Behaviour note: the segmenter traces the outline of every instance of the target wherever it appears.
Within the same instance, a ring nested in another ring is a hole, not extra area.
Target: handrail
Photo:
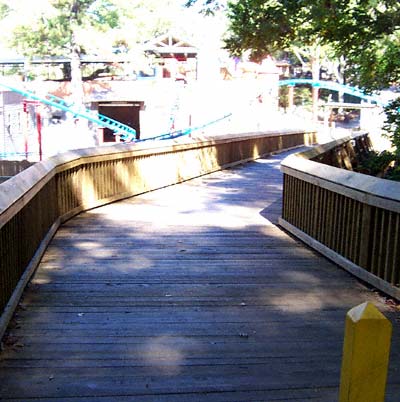
[[[194,139],[187,138],[174,141],[151,142],[135,144],[123,144],[72,151],[52,157],[47,160],[37,163],[0,185],[0,314],[0,339],[25,287],[35,269],[50,240],[61,223],[82,211],[159,188],[174,184],[227,167],[255,159],[263,155],[311,143],[315,140],[315,132],[294,131],[249,133]]]
[[[365,133],[358,136],[345,138],[308,151],[290,156],[283,161],[281,168],[284,174],[284,196],[282,216],[279,223],[287,230],[353,274],[395,298],[400,299],[400,183],[373,177],[318,162],[322,158],[352,167],[348,160],[360,150],[364,150],[369,138]]]

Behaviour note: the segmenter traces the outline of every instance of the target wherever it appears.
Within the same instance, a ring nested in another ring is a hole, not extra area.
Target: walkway
[[[80,401],[189,402],[310,401],[337,402],[344,320],[347,309],[367,300],[373,300],[395,323],[387,402],[399,401],[400,391],[399,365],[400,315],[380,297],[345,272],[308,249],[275,226],[280,210],[281,182],[279,163],[283,154],[220,172],[100,208],[80,215],[66,223],[57,233],[25,294],[5,340],[5,348],[0,357],[0,400]]]

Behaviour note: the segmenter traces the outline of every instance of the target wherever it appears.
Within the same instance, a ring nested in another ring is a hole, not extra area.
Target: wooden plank
[[[0,400],[110,401],[161,402],[175,401],[196,402],[300,401],[337,402],[345,314],[349,308],[366,300],[373,302],[382,310],[389,310],[380,297],[355,279],[283,232],[271,223],[280,207],[281,174],[277,168],[281,155],[207,176],[84,213],[65,223],[55,235],[10,324],[3,351],[0,355]],[[387,402],[396,402],[400,383],[396,375],[400,358],[396,351],[391,360],[392,375],[389,379]],[[393,350],[400,350],[398,313],[392,310],[389,316],[394,323]]]

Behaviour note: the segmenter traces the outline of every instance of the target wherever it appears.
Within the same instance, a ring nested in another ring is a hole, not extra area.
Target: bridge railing
[[[299,131],[256,134],[252,133],[230,136],[220,136],[214,138],[178,141],[155,142],[142,144],[122,144],[106,147],[79,150],[59,155],[42,162],[37,163],[1,185],[0,198],[0,314],[0,339],[25,286],[38,264],[47,245],[61,223],[82,211],[121,199],[180,182],[233,165],[258,158],[263,155],[311,143],[315,141],[315,133]]]
[[[364,175],[350,170],[355,153],[364,152],[369,143],[365,134],[354,138],[350,137],[311,149],[312,150],[292,155],[284,160],[281,168],[284,174],[283,212],[280,221],[281,226],[353,274],[395,298],[400,299],[400,183]]]
[[[33,164],[33,162],[29,162],[25,160],[21,161],[0,160],[0,184],[8,179],[24,170]]]

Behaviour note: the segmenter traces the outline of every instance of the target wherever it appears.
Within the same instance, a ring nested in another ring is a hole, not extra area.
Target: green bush
[[[295,89],[294,105],[299,106],[308,106],[312,104],[312,96],[311,91],[309,87],[304,87],[300,86]]]
[[[280,86],[279,89],[279,107],[282,108],[286,109],[288,106],[288,93],[289,91],[287,86]]]
[[[362,173],[374,176],[391,180],[396,180],[400,181],[400,159],[394,152],[384,151],[380,153],[373,151],[371,151],[359,157],[357,168],[355,170]]]
[[[383,128],[386,136],[391,142],[393,149],[392,151],[384,151],[379,153],[374,151],[369,152],[359,157],[357,168],[355,170],[362,173],[386,179],[400,181],[400,97],[391,102],[384,108],[386,115],[386,120]]]
[[[400,98],[397,98],[388,104],[384,109],[386,116],[386,120],[383,128],[386,132],[386,135],[390,140],[394,148],[394,152],[399,158],[400,152]]]

